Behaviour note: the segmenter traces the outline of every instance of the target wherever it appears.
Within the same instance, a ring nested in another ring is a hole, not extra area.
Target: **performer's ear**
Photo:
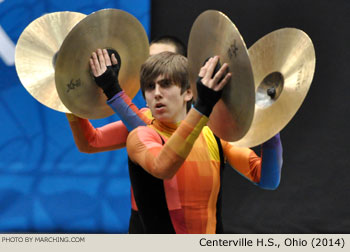
[[[185,95],[184,98],[186,102],[190,101],[191,99],[192,101],[193,95],[192,91],[190,88],[185,91]]]

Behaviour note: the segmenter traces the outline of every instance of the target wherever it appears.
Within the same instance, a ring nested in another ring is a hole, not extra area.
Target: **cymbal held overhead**
[[[192,26],[189,38],[188,47],[188,57],[189,79],[192,91],[195,98],[197,94],[196,85],[199,71],[202,66],[204,61],[210,57],[216,55],[220,56],[220,64],[227,63],[233,75],[228,84],[224,87],[222,97],[213,109],[209,119],[208,125],[216,136],[227,141],[236,141],[243,137],[249,129],[253,118],[255,101],[255,95],[253,73],[247,49],[241,35],[238,30],[229,18],[221,12],[212,10],[208,10],[199,15]],[[221,69],[219,64],[216,69]]]
[[[236,146],[243,147],[253,147],[261,144],[265,142],[282,130],[294,116],[302,104],[306,96],[311,85],[315,69],[316,58],[315,57],[315,51],[311,40],[305,32],[295,28],[282,28],[266,35],[257,41],[249,50],[250,59],[252,64],[254,76],[256,92],[256,98],[254,118],[250,128],[246,135],[238,141],[230,143]]]
[[[149,56],[149,44],[147,35],[141,23],[133,16],[125,11],[114,9],[105,9],[93,13],[89,15],[77,24],[65,38],[61,47],[57,60],[55,70],[55,79],[57,91],[60,98],[67,108],[75,114],[81,117],[89,119],[97,119],[106,117],[115,113],[106,103],[106,97],[100,88],[95,84],[94,79],[90,73],[89,62],[92,53],[101,48],[114,49],[119,57],[118,61],[122,63],[119,73],[118,78],[121,87],[131,99],[135,96],[140,87],[139,78],[140,67]],[[68,91],[67,86],[74,87]]]

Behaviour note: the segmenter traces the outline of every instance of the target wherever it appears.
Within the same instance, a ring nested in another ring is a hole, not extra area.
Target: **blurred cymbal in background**
[[[55,63],[58,52],[66,36],[69,32],[79,21],[83,19],[86,15],[80,13],[64,11],[66,12],[57,12],[46,14],[32,21],[24,30],[21,34],[16,45],[15,58],[15,65],[18,76],[22,84],[29,93],[37,100],[44,105],[52,109],[62,112],[70,112],[61,101],[57,93],[54,79]]]

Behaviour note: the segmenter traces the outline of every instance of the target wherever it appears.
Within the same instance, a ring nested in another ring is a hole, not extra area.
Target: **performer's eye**
[[[145,86],[145,89],[149,91],[156,89],[155,88],[155,83],[153,82],[149,83],[148,82]]]
[[[172,83],[171,80],[167,79],[165,79],[160,82],[161,87],[166,88],[170,86],[171,86]]]

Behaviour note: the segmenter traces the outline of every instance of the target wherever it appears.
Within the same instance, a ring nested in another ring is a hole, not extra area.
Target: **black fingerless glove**
[[[96,84],[100,87],[101,87],[106,96],[107,96],[108,100],[110,99],[116,94],[122,90],[119,84],[118,78],[113,69],[112,66],[108,66],[106,71],[101,75],[97,77],[94,77]]]
[[[109,55],[110,58],[112,58],[112,54],[114,54],[117,60],[118,64],[114,65],[111,66],[113,71],[114,71],[117,77],[119,76],[119,71],[121,67],[121,62],[122,64],[120,56],[116,50],[112,49],[107,49],[107,51]]]
[[[118,62],[119,63],[111,66],[107,66],[107,70],[100,76],[96,77],[94,77],[96,83],[99,87],[103,89],[103,91],[107,97],[108,101],[109,100],[116,94],[122,90],[119,83],[118,78],[119,72],[121,65],[121,59],[118,53],[113,49],[107,49],[110,58],[113,53],[116,57]]]
[[[196,101],[194,105],[195,108],[204,115],[208,117],[212,111],[213,108],[217,102],[218,102],[222,95],[222,90],[218,91],[214,91],[214,90],[209,88],[202,83],[201,81],[202,77],[198,77],[196,84],[197,90],[197,97]]]

